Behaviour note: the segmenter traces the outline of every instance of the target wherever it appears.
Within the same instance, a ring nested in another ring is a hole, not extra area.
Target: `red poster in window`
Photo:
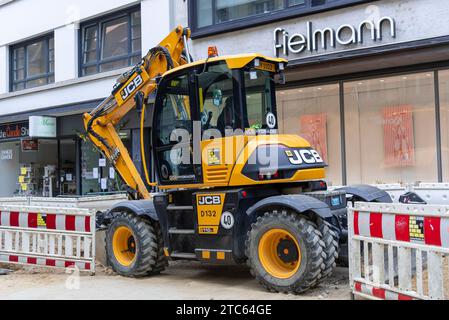
[[[385,163],[386,166],[404,166],[413,165],[415,160],[414,147],[413,113],[411,106],[398,106],[396,107],[388,107],[383,109],[384,133],[384,141]]]
[[[323,158],[327,163],[327,115],[323,113],[321,114],[317,114],[305,115],[300,117],[300,135],[309,142],[312,146]]]

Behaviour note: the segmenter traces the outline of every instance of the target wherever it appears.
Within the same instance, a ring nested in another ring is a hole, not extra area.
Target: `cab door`
[[[195,184],[201,182],[201,167],[193,163],[193,136],[194,122],[198,117],[197,110],[195,110],[195,98],[192,91],[193,88],[192,81],[193,74],[189,71],[183,71],[183,73],[178,73],[169,76],[161,81],[155,104],[155,113],[153,127],[153,145],[155,149],[155,156],[156,170],[159,180],[160,185],[178,185]]]

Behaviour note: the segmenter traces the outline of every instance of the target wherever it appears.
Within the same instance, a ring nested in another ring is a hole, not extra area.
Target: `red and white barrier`
[[[416,300],[412,297],[408,296],[392,291],[390,291],[385,289],[379,288],[358,282],[354,282],[354,292],[359,295],[371,299],[388,300],[407,301]]]
[[[349,235],[349,254],[351,286],[354,294],[366,298],[396,300],[425,299],[444,299],[448,284],[445,284],[444,275],[449,273],[448,267],[449,245],[449,206],[388,204],[366,203],[356,203],[354,207],[348,209]]]
[[[0,263],[7,263],[31,265],[46,267],[69,268],[76,267],[81,271],[95,272],[95,213],[86,209],[69,208],[71,209],[12,206],[0,206]]]
[[[433,216],[425,216],[420,217],[415,215],[405,214],[389,214],[373,212],[364,212],[354,211],[354,234],[366,237],[379,238],[387,240],[398,241],[422,243],[426,245],[449,248],[449,214],[447,217]]]

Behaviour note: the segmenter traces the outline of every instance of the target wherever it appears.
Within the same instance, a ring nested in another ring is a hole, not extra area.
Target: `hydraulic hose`
[[[140,134],[141,156],[143,165],[143,168],[147,184],[150,186],[156,186],[156,184],[152,182],[151,181],[148,170],[145,151],[145,141],[144,137],[145,133],[144,131],[145,125],[145,120],[146,106],[143,102],[143,93],[140,92],[136,97],[136,101],[137,99],[141,99],[142,106],[141,111],[140,133]]]

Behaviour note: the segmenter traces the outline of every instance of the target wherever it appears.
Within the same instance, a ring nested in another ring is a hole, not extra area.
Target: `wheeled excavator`
[[[179,26],[157,46],[149,51],[138,64],[119,78],[110,96],[91,112],[83,116],[88,137],[103,156],[110,161],[126,185],[131,199],[113,207],[101,217],[101,223],[106,229],[106,248],[109,265],[121,276],[143,277],[160,273],[167,267],[169,260],[192,260],[215,264],[238,264],[247,263],[254,277],[269,291],[299,294],[314,286],[331,274],[338,260],[344,263],[347,258],[347,201],[392,202],[387,193],[373,187],[361,185],[329,191],[325,178],[326,163],[317,151],[300,136],[279,134],[276,101],[276,85],[285,82],[286,60],[257,54],[244,54],[232,56],[219,56],[216,48],[210,47],[207,60],[193,61],[189,48],[190,30]],[[120,138],[118,128],[125,115],[134,111],[140,116],[142,169],[137,168]],[[152,121],[150,137],[144,129],[147,118]],[[151,179],[149,158],[155,170],[155,182]],[[146,154],[145,142],[151,144],[151,154]]]

